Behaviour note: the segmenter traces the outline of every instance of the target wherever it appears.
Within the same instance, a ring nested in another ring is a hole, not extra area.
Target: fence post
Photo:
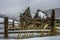
[[[14,27],[15,25],[14,24],[14,20],[13,18],[13,22],[12,26]]]
[[[8,17],[5,17],[4,20],[4,37],[7,38],[8,38]]]
[[[53,8],[51,15],[51,35],[54,35],[55,33],[55,25],[54,27],[55,23],[54,24],[55,16],[55,12]]]

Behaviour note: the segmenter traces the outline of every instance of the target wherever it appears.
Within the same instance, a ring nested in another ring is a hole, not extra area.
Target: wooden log
[[[54,27],[55,23],[54,24],[55,16],[55,12],[53,8],[51,15],[51,35],[54,35],[55,33],[55,25]]]
[[[8,17],[5,17],[4,20],[4,37],[7,38],[8,38]]]

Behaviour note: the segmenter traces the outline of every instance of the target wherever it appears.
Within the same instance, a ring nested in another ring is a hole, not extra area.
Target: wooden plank
[[[19,33],[17,32],[22,33],[28,33],[26,32],[31,33],[41,33],[43,31],[47,33],[51,30],[49,29],[43,29],[45,30],[41,29],[39,30],[22,30],[10,31],[7,33]],[[0,33],[4,33],[5,32],[0,32]]]
[[[8,34],[12,34],[19,33],[27,33],[27,32],[12,32],[8,32]],[[41,33],[41,31],[34,31],[36,32],[30,31],[32,32],[28,32],[28,33]],[[48,33],[48,31],[44,31],[44,33]],[[4,34],[4,32],[0,32],[0,34]]]

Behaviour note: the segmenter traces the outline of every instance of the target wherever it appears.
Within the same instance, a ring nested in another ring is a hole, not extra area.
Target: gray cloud
[[[35,15],[32,13],[35,13],[37,9],[46,10],[56,8],[60,8],[60,0],[0,0],[0,14],[3,14],[10,17],[18,18],[20,12],[22,12],[29,6],[30,6],[32,15]]]
[[[46,10],[56,8],[60,8],[60,0],[36,0],[32,1],[32,3],[30,5],[31,9],[34,10],[41,9],[42,10]]]
[[[28,1],[30,0],[0,0],[0,14],[1,14],[11,17],[15,17],[15,18],[19,16],[19,13],[25,9],[26,9],[29,4],[29,2],[32,0]]]

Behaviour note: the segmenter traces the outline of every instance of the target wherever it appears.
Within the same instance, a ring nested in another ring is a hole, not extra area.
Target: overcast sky
[[[29,6],[31,8],[31,12],[33,16],[34,14],[32,13],[35,13],[37,9],[46,10],[56,8],[60,8],[60,0],[0,0],[0,14],[5,15],[11,17],[15,17],[16,18],[20,15],[18,14],[22,12]]]

